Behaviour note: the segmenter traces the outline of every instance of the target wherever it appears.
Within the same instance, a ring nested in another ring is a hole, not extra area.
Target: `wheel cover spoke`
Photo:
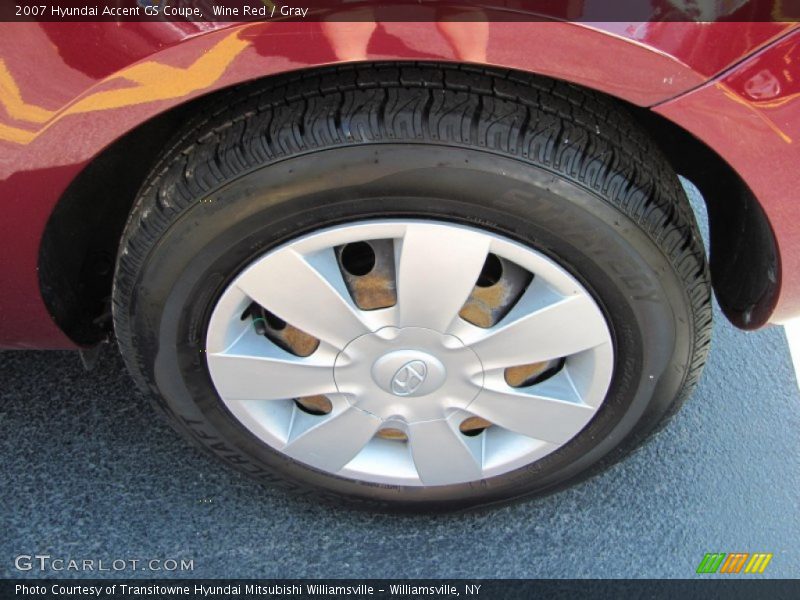
[[[598,307],[588,295],[584,294],[563,297],[543,306],[535,306],[533,294],[526,293],[512,312],[500,323],[487,331],[474,327],[462,327],[461,336],[480,356],[485,368],[507,367],[550,360],[575,354],[609,342],[608,329]]]
[[[414,463],[421,480],[425,485],[440,485],[457,482],[475,481],[481,478],[481,467],[480,456],[475,454],[468,445],[464,437],[447,420],[437,420],[409,424],[409,441]]]
[[[398,276],[397,286],[400,326],[427,327],[438,331],[447,332],[475,285],[488,253],[490,237],[469,230],[430,224],[414,224],[408,228],[397,250]]]
[[[216,388],[222,396],[236,400],[275,400],[331,393],[336,391],[333,375],[332,365],[316,364],[298,360],[290,355],[282,358],[271,356],[258,356],[217,353],[207,355],[208,365]]]
[[[360,313],[348,298],[346,288],[333,251],[324,252],[312,257],[305,257],[290,248],[285,248],[260,260],[244,272],[237,282],[238,287],[262,306],[302,331],[341,348],[352,339],[369,331],[367,325],[361,320]]]
[[[347,407],[340,412],[330,415],[321,423],[291,438],[283,450],[289,456],[313,464],[318,467],[333,472],[337,472],[355,457],[374,436],[381,424],[381,420],[373,415],[352,407]]]
[[[559,445],[564,444],[586,425],[595,412],[594,408],[581,402],[568,378],[558,376],[523,391],[504,385],[498,380],[495,389],[485,387],[468,408],[470,412],[506,429],[529,437]]]

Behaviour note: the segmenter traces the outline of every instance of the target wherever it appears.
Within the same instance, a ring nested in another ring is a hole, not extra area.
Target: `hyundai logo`
[[[408,362],[398,369],[392,378],[391,383],[391,389],[392,393],[398,396],[409,396],[414,394],[424,382],[427,376],[428,371],[426,363],[420,360],[413,360]]]

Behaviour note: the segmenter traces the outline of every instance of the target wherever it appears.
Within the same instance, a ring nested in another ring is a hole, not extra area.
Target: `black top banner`
[[[209,22],[292,21],[547,21],[552,20],[582,22],[674,21],[685,22],[800,21],[800,0],[467,0],[386,0],[380,1],[358,0],[0,0],[0,20],[8,22],[43,21],[51,22],[114,21],[122,22],[173,21]]]

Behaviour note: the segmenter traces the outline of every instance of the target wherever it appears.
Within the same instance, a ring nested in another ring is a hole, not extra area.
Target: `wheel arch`
[[[686,178],[699,189],[707,209],[710,233],[710,266],[714,291],[723,313],[738,328],[749,330],[760,328],[769,321],[779,300],[781,285],[781,261],[777,239],[767,215],[752,190],[731,165],[709,146],[678,125],[652,111],[631,107],[641,123],[656,141],[678,174]]]
[[[44,303],[58,326],[78,345],[90,346],[107,338],[111,328],[109,304],[117,247],[137,192],[160,153],[191,115],[199,112],[233,89],[247,90],[278,74],[219,90],[173,107],[141,123],[95,156],[65,190],[48,220],[43,235],[38,258],[38,279]],[[776,303],[780,284],[777,246],[768,221],[758,202],[734,169],[709,147],[677,125],[647,109],[610,96],[633,113],[667,156],[678,173],[685,176],[699,188],[708,206],[711,229],[711,257],[712,279],[718,299],[726,315],[737,327],[754,328],[766,323]],[[130,156],[139,156],[141,160],[131,161]]]

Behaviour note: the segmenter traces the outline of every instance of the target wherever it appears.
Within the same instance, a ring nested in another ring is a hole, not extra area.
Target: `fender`
[[[356,22],[300,23],[33,23],[0,25],[0,209],[0,347],[73,348],[77,345],[56,326],[42,299],[36,267],[45,223],[67,187],[102,150],[144,122],[200,96],[258,78],[322,65],[361,61],[398,60],[434,60],[497,66],[547,75],[598,90],[645,108],[662,103],[704,84],[708,79],[795,27],[786,23],[634,23],[582,24],[559,22],[499,22],[389,23]]]
[[[734,167],[757,199],[778,242],[779,268],[771,265],[761,256],[753,257],[752,242],[758,232],[741,230],[721,248],[725,256],[714,256],[714,221],[712,217],[712,250],[711,265],[715,288],[727,316],[739,327],[759,326],[765,322],[782,323],[800,315],[800,220],[797,212],[800,199],[800,69],[800,30],[795,29],[792,33],[738,65],[713,81],[681,97],[654,107],[654,111],[693,134]],[[750,274],[778,283],[781,289],[774,301],[758,314],[758,299],[742,297],[741,291],[749,266],[761,272]],[[709,211],[731,211],[731,197],[721,197],[709,203]],[[726,297],[734,300],[733,304],[721,300]]]

